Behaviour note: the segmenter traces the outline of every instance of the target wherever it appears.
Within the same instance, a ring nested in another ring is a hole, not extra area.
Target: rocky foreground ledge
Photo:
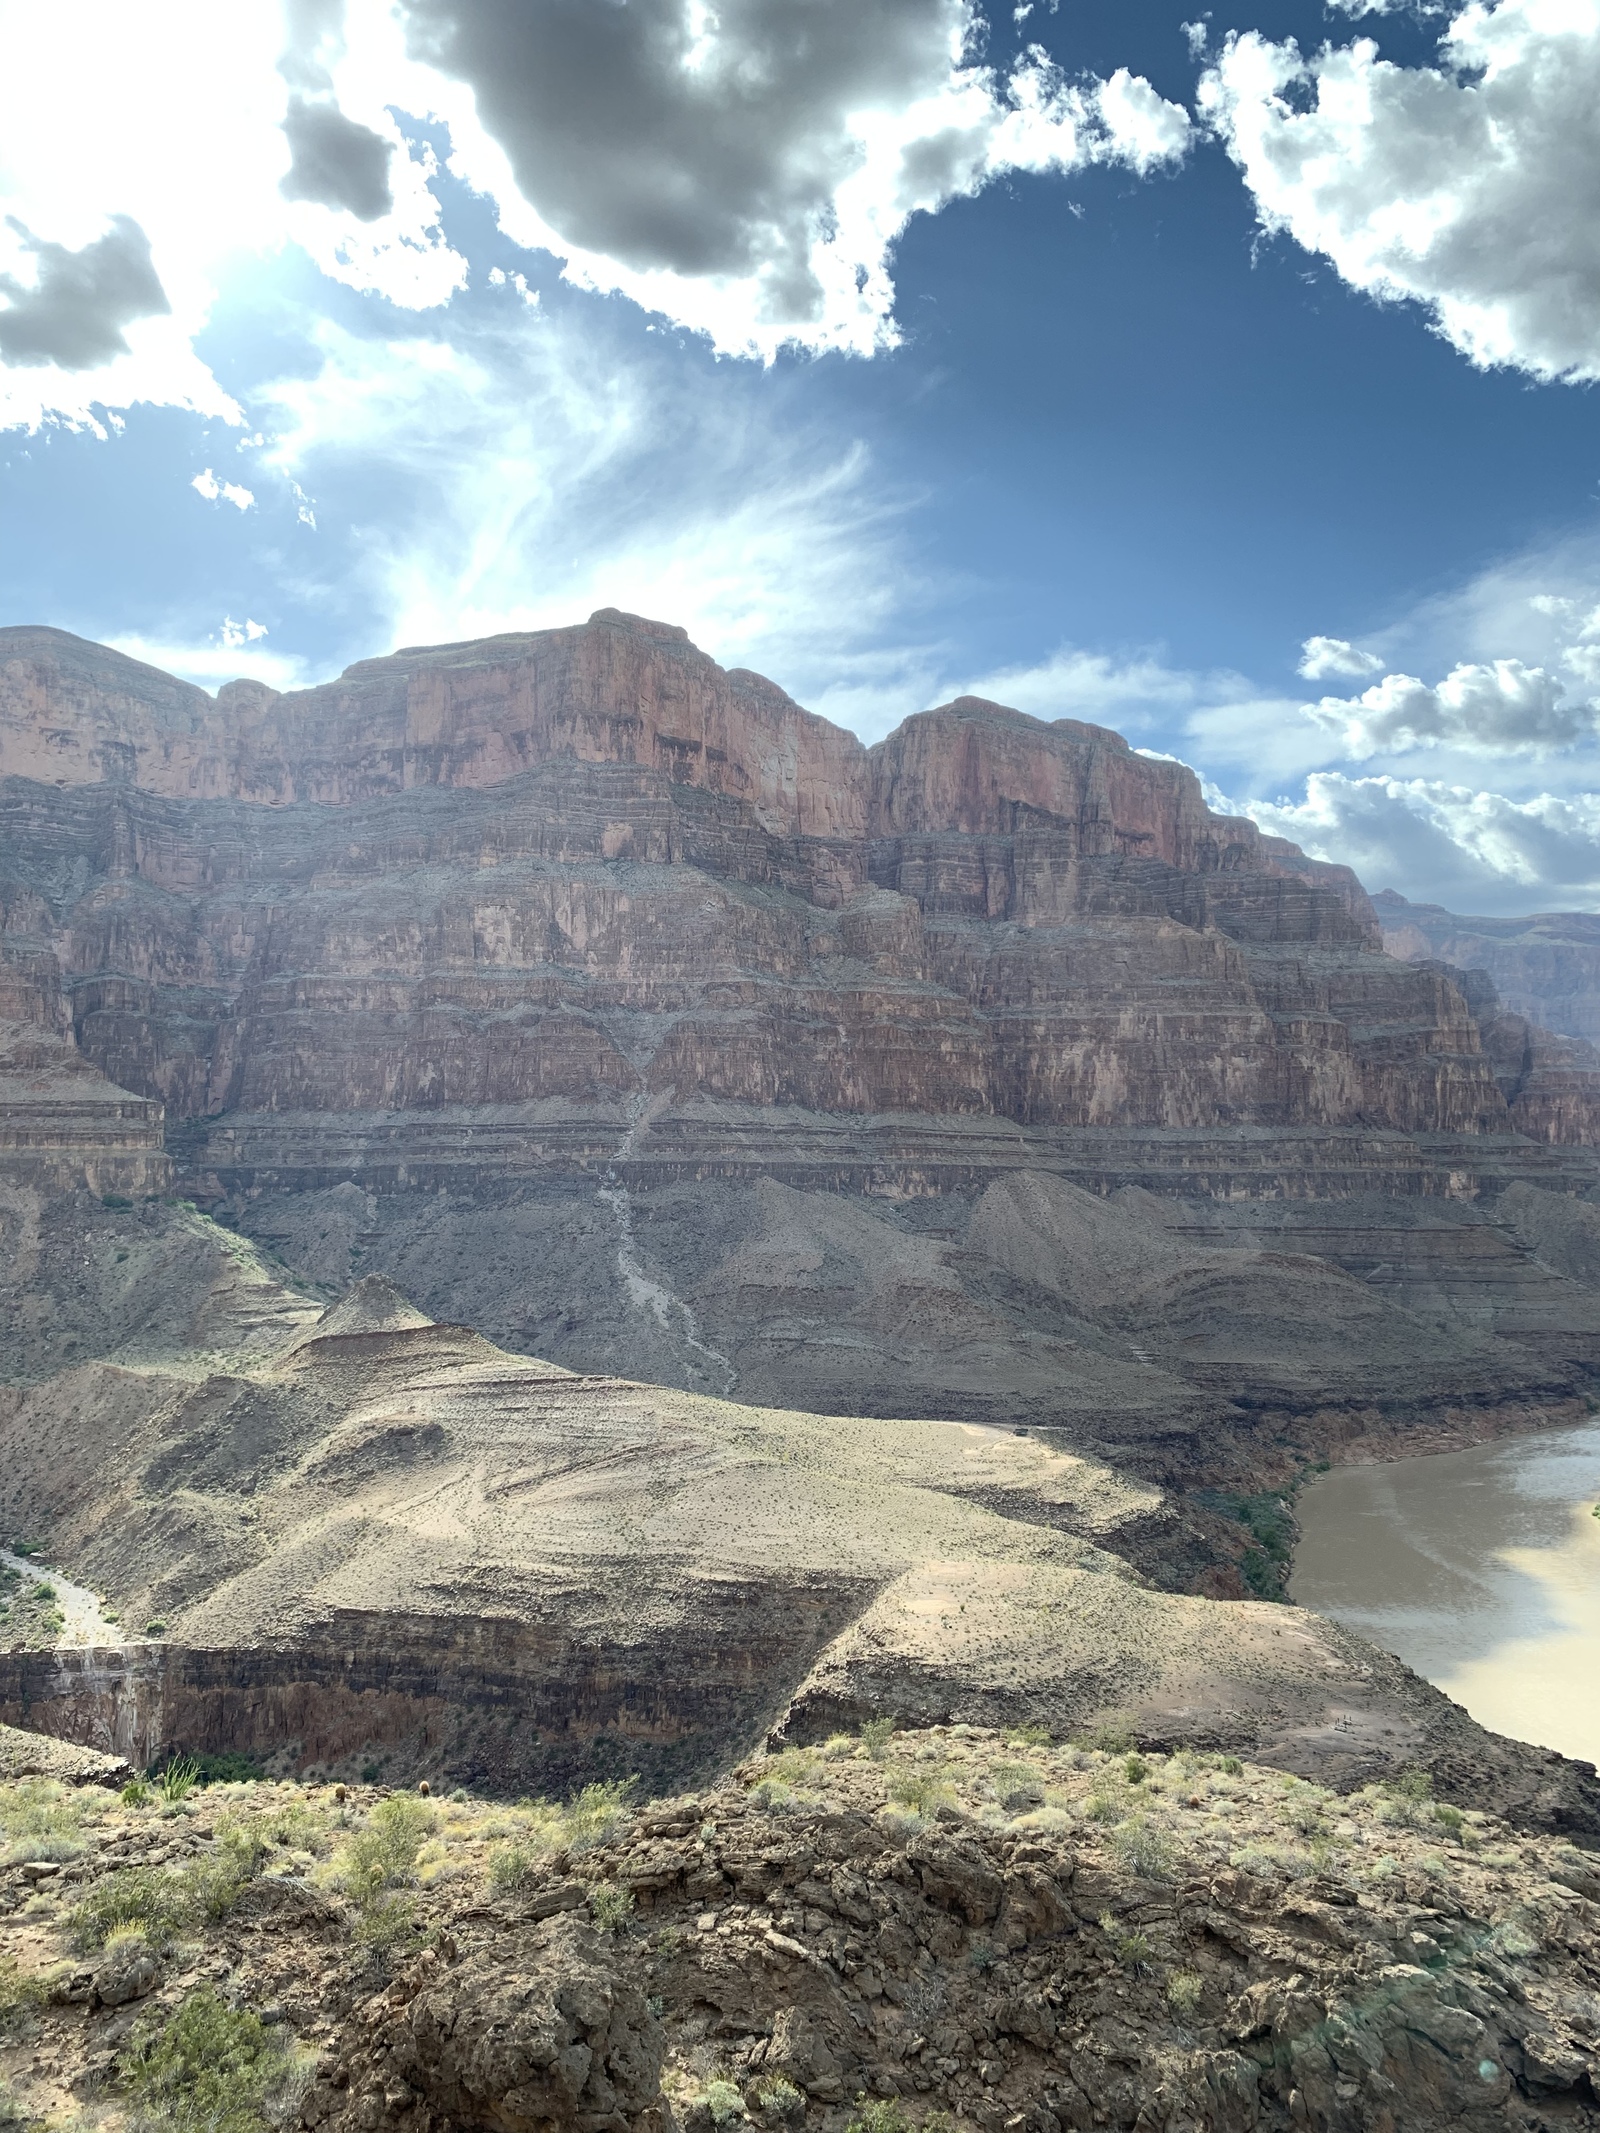
[[[1600,2126],[1600,1872],[1593,1856],[1433,1802],[1421,1780],[1344,1797],[1235,1759],[1059,1746],[962,1726],[891,1736],[885,1724],[816,1749],[757,1757],[709,1791],[630,1810],[621,1788],[593,1786],[568,1806],[258,1783],[111,1791],[36,1778],[0,1784],[4,2115],[12,2121],[162,2128],[303,2126],[331,2133],[544,2133],[741,2133],[907,2133],[927,2127],[1058,2133],[1062,2127],[1229,2133],[1294,2126],[1357,2133]]]

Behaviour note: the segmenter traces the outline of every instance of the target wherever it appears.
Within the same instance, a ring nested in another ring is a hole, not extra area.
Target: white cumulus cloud
[[[1404,66],[1383,60],[1370,38],[1305,57],[1293,41],[1275,42],[1255,32],[1230,36],[1200,86],[1200,106],[1242,171],[1264,225],[1329,258],[1345,281],[1381,300],[1413,299],[1425,306],[1438,330],[1478,366],[1511,365],[1546,379],[1593,380],[1600,372],[1600,0],[1473,0],[1449,22],[1434,65]]]
[[[1408,674],[1392,673],[1354,699],[1327,697],[1306,709],[1316,723],[1338,735],[1348,755],[1362,757],[1443,745],[1485,754],[1548,753],[1594,736],[1595,706],[1568,698],[1564,678],[1511,657],[1487,663],[1461,663],[1433,687]]]
[[[1347,640],[1316,634],[1304,641],[1298,671],[1304,678],[1316,680],[1338,677],[1362,677],[1381,672],[1384,663],[1381,657],[1358,648]]]
[[[1544,793],[1520,800],[1439,781],[1348,777],[1335,771],[1310,776],[1304,801],[1249,802],[1234,805],[1270,832],[1290,838],[1313,856],[1352,865],[1370,889],[1393,887],[1415,898],[1472,910],[1519,910],[1556,907],[1600,908],[1600,792]]]

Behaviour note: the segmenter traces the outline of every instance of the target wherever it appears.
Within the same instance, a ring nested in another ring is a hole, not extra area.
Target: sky
[[[1387,888],[1473,913],[1600,906],[1600,0],[1233,0],[1202,12],[1188,0],[495,0],[56,0],[0,8],[0,623],[52,623],[214,688],[240,673],[293,689],[393,647],[570,623],[611,605],[677,622],[723,663],[755,667],[870,742],[916,711],[970,690],[1038,714],[1093,719],[1197,768],[1212,800]]]

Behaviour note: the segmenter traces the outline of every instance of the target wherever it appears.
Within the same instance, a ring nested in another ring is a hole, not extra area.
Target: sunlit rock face
[[[1314,1441],[1380,1440],[1403,1424],[1444,1434],[1572,1402],[1600,1329],[1593,1297],[1494,1211],[1504,1187],[1583,1194],[1596,1184],[1597,1058],[1584,1044],[1548,1037],[1461,970],[1384,955],[1373,908],[1354,877],[1207,809],[1190,770],[1138,755],[1114,732],[965,698],[914,718],[871,750],[752,673],[722,670],[674,627],[605,610],[580,627],[395,653],[291,695],[241,681],[212,697],[106,649],[48,629],[0,630],[0,1013],[101,1090],[145,1109],[99,1126],[141,1141],[110,1186],[57,1113],[30,1126],[14,1091],[12,1140],[53,1150],[31,1181],[157,1190],[174,1158],[181,1190],[262,1238],[301,1276],[332,1288],[374,1270],[513,1348],[723,1394],[846,1410],[1047,1421],[1192,1468],[1249,1392],[1263,1432],[1314,1412]],[[1197,1254],[1176,1301],[1087,1300],[1036,1278],[1054,1243],[985,1251],[975,1212],[993,1185],[1023,1174],[1110,1202],[1142,1252],[1168,1230]],[[1215,1257],[1314,1260],[1324,1328],[1376,1308],[1382,1328],[1307,1347],[1308,1306],[1292,1280],[1215,1278]]]

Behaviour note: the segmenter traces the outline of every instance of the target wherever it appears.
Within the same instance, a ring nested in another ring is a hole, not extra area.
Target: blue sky
[[[962,0],[411,0],[169,0],[157,42],[114,0],[0,5],[0,478],[0,621],[51,621],[215,686],[239,671],[296,687],[391,646],[569,621],[610,603],[681,621],[715,657],[755,667],[870,740],[915,710],[971,687],[1040,714],[1097,718],[1197,767],[1224,801],[1382,885],[1478,911],[1600,906],[1600,429],[1600,0],[1511,0],[1470,8],[1251,0],[1205,14],[1151,0],[1063,0],[980,12]]]

